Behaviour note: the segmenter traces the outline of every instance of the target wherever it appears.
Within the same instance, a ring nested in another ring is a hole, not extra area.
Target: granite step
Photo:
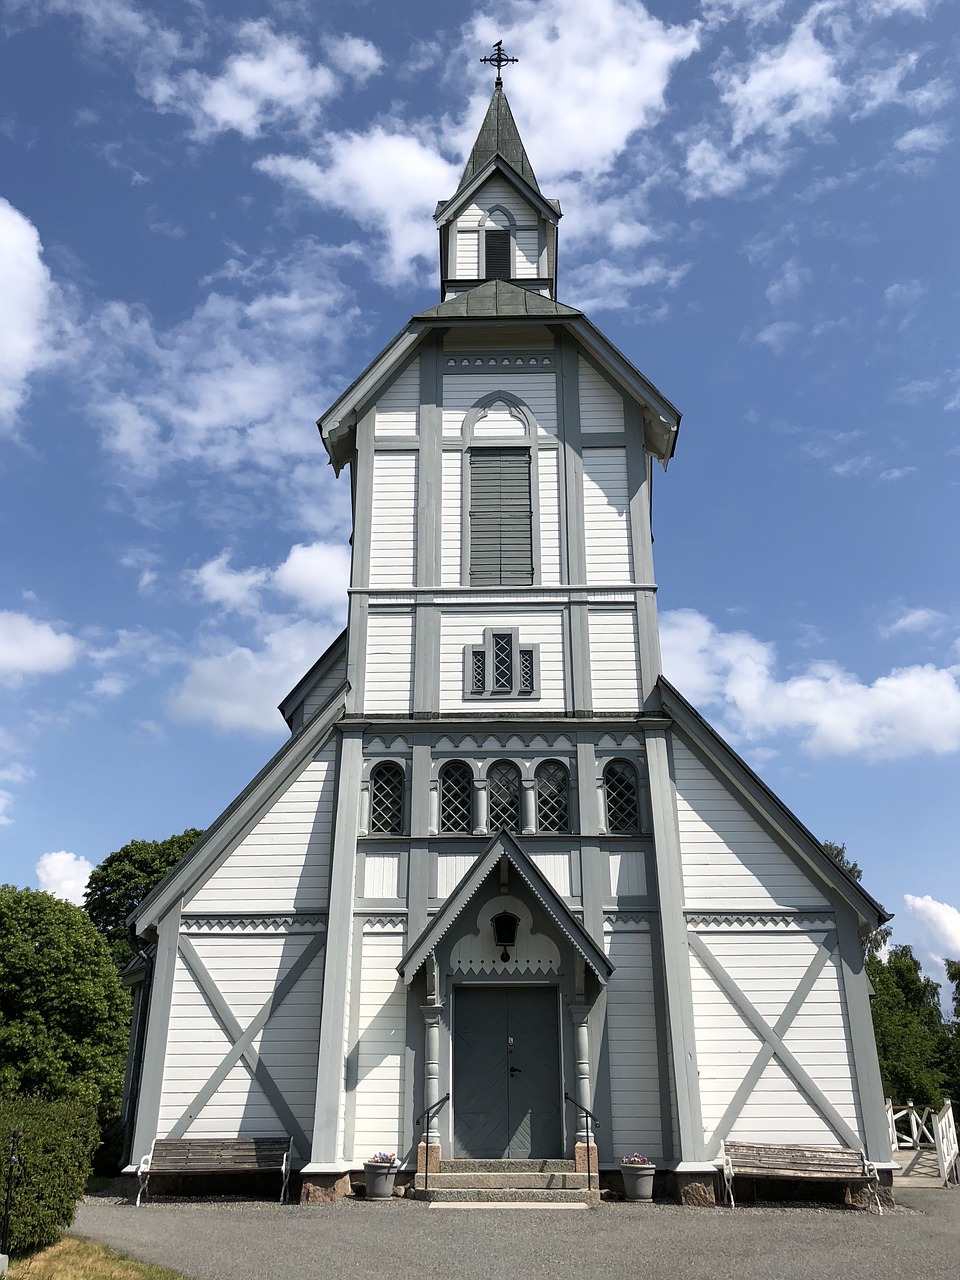
[[[435,1188],[432,1179],[428,1190],[418,1189],[415,1194],[417,1199],[433,1204],[450,1203],[514,1203],[535,1204],[564,1203],[568,1204],[589,1203],[592,1195],[596,1198],[596,1192],[591,1193],[585,1189],[545,1189],[521,1187],[488,1187]]]
[[[461,1189],[465,1188],[497,1189],[581,1190],[587,1188],[587,1174],[568,1171],[558,1172],[506,1171],[495,1172],[442,1172],[430,1174],[427,1183],[428,1189]],[[417,1191],[424,1187],[424,1175],[417,1173],[415,1184]]]
[[[575,1164],[573,1160],[557,1159],[445,1159],[440,1162],[440,1173],[575,1173]]]

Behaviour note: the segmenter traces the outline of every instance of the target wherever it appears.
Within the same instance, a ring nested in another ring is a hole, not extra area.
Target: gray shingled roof
[[[526,153],[509,104],[501,87],[496,87],[494,91],[483,122],[458,186],[458,191],[470,182],[494,156],[499,155],[505,160],[539,193],[539,187],[533,170]]]
[[[580,316],[581,312],[537,293],[506,281],[500,279],[487,281],[413,317],[414,321],[444,317],[476,317],[521,316],[568,318]]]

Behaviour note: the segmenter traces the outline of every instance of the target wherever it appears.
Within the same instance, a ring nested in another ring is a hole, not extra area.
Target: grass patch
[[[10,1262],[9,1280],[185,1280],[181,1274],[164,1268],[139,1262],[120,1255],[102,1246],[74,1237],[65,1237],[55,1244],[28,1258]]]

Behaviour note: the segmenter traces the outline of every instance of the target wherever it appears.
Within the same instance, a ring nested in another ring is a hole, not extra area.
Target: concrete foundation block
[[[441,1149],[440,1144],[429,1144],[420,1142],[417,1149],[417,1174],[427,1173],[439,1173],[441,1166]]]
[[[574,1152],[574,1161],[575,1171],[579,1173],[588,1173],[587,1154],[589,1150],[590,1170],[596,1178],[599,1170],[598,1152],[596,1145],[576,1142]]]

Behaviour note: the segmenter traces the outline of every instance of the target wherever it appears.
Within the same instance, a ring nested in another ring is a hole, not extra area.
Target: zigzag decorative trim
[[[828,930],[834,928],[836,923],[832,913],[739,912],[685,912],[687,925],[694,930],[719,929],[798,930],[821,929]]]
[[[363,919],[363,925],[364,929],[375,928],[392,932],[398,931],[403,932],[406,928],[406,917],[401,915],[380,915],[364,914]]]
[[[186,915],[182,917],[181,928],[183,932],[215,933],[220,932],[256,932],[270,934],[300,932],[314,933],[326,928],[326,913],[292,913],[273,915]]]
[[[645,926],[648,931],[650,927],[650,912],[614,912],[604,913],[604,925],[615,929],[618,924],[639,924]]]

